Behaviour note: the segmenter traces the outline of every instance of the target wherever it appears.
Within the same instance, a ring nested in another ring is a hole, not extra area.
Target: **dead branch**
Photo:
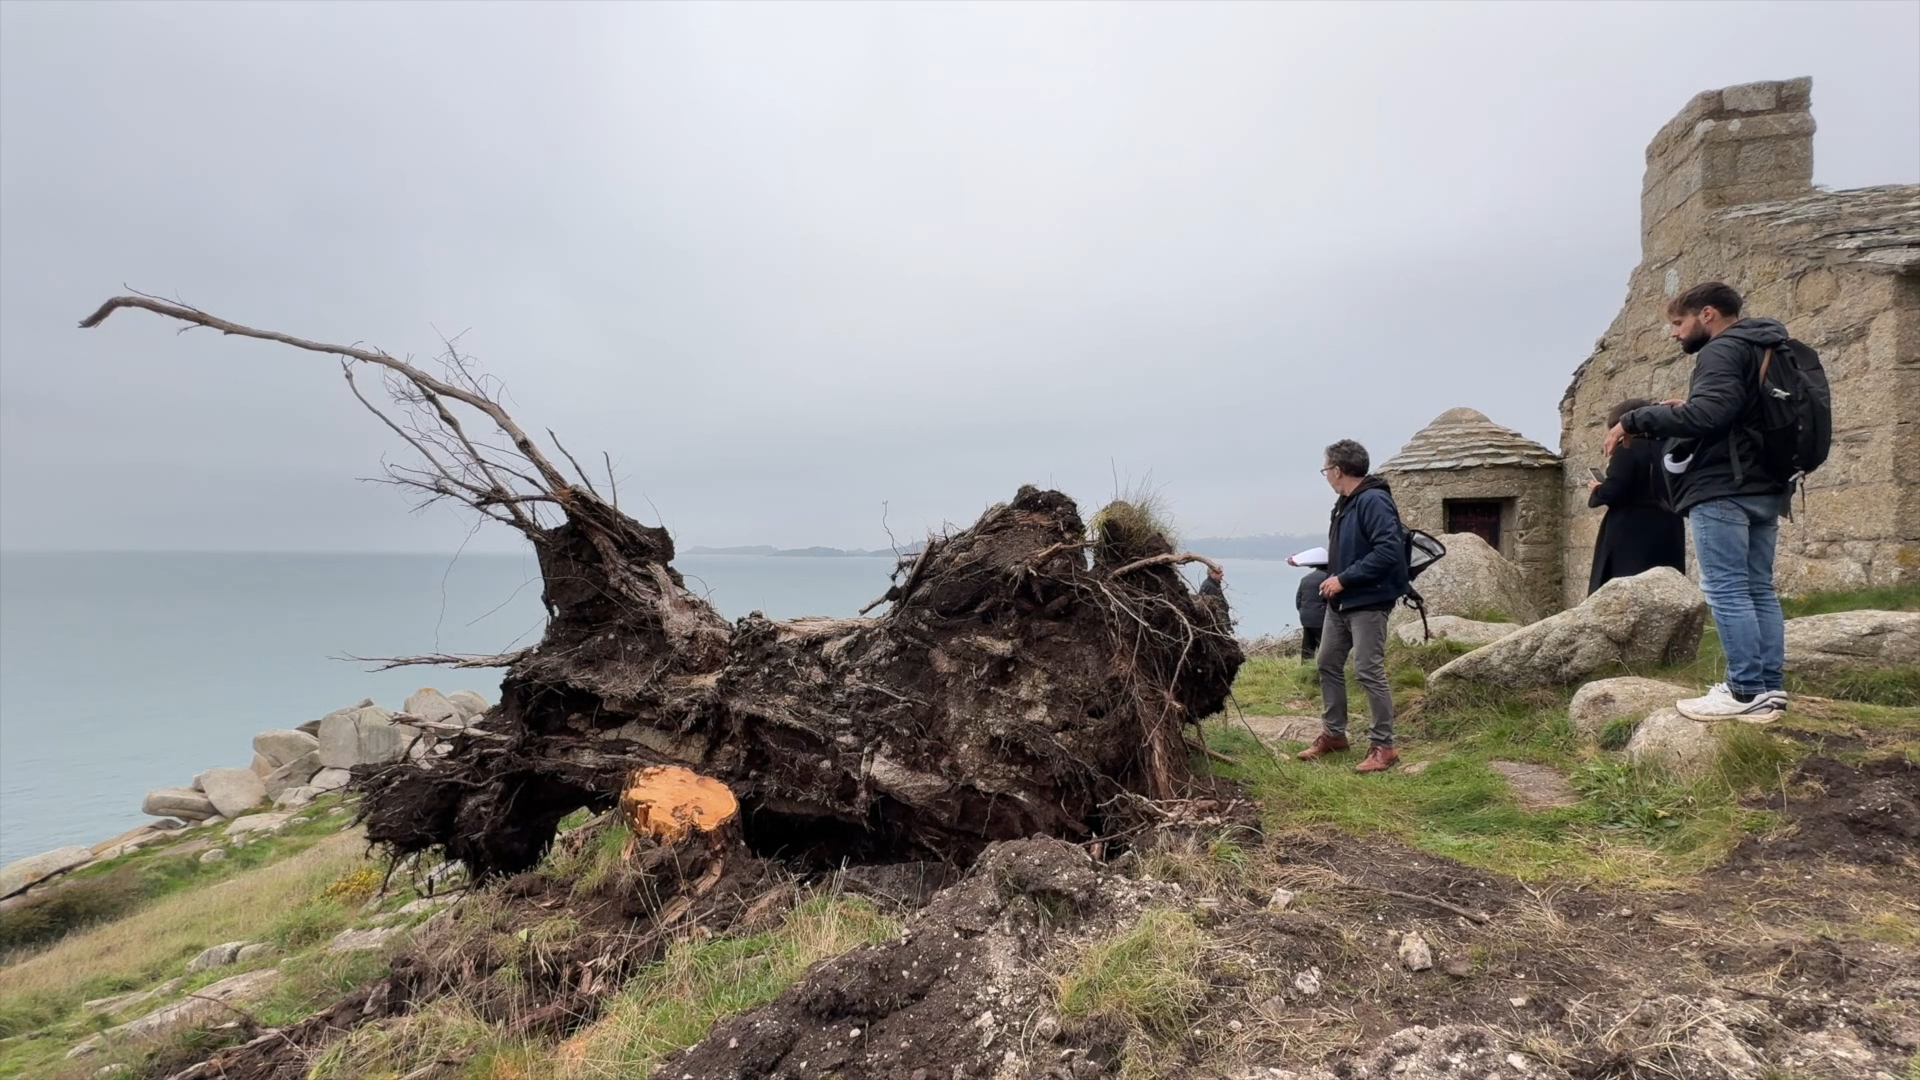
[[[1223,572],[1223,568],[1217,561],[1195,553],[1188,553],[1155,555],[1130,562],[1117,568],[1111,572],[1111,577],[1119,577],[1138,570],[1154,566],[1169,565],[1177,565],[1198,562],[1204,564],[1213,572]]]

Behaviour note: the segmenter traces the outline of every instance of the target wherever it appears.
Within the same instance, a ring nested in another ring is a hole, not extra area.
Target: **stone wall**
[[[1485,466],[1455,470],[1384,471],[1405,524],[1438,536],[1449,531],[1443,510],[1447,500],[1512,500],[1502,520],[1500,553],[1521,568],[1528,584],[1531,600],[1539,612],[1559,610],[1563,561],[1561,515],[1563,495],[1562,470],[1556,466]]]
[[[1684,397],[1692,363],[1667,336],[1665,305],[1681,288],[1720,279],[1744,294],[1747,314],[1777,318],[1821,353],[1834,385],[1835,444],[1832,458],[1807,483],[1805,511],[1796,500],[1796,522],[1783,524],[1777,580],[1788,593],[1920,579],[1920,186],[1904,186],[1821,193],[1812,187],[1811,80],[1801,79],[1703,92],[1657,135],[1648,149],[1643,196],[1643,259],[1631,276],[1626,305],[1576,374],[1562,404],[1562,454],[1569,477],[1601,463],[1604,413],[1621,399]],[[1568,483],[1561,491],[1566,527],[1561,585],[1565,604],[1577,603],[1583,592],[1601,514],[1587,509],[1585,484]]]

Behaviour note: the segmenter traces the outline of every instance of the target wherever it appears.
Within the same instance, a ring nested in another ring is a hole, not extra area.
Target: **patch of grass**
[[[1843,700],[1901,708],[1920,708],[1920,666],[1896,667],[1844,672],[1823,676],[1807,676],[1792,672],[1787,672],[1786,681],[1789,693],[1814,694]]]
[[[363,842],[357,835],[335,835],[275,864],[207,886],[174,893],[116,921],[73,934],[38,954],[0,969],[0,1038],[58,1024],[77,1015],[81,1001],[145,987],[178,973],[182,964],[207,946],[230,940],[256,940],[262,928],[287,918],[347,870],[364,863]],[[11,1052],[0,1048],[0,1076]]]
[[[1059,1013],[1065,1019],[1086,1019],[1103,1015],[1119,1016],[1131,1027],[1157,1040],[1166,1041],[1180,1037],[1207,989],[1199,971],[1206,939],[1188,914],[1164,909],[1153,909],[1143,913],[1134,926],[1112,938],[1089,947],[1059,984]]]
[[[1312,663],[1293,657],[1272,657],[1247,660],[1241,667],[1233,687],[1234,699],[1245,712],[1257,715],[1297,713],[1307,709],[1318,710],[1319,682],[1317,670]]]
[[[1492,606],[1477,606],[1470,606],[1463,617],[1473,621],[1492,623],[1512,623],[1516,620],[1504,609]]]
[[[1602,756],[1576,736],[1567,717],[1567,690],[1517,692],[1479,686],[1457,686],[1421,696],[1418,710],[1400,719],[1402,753],[1409,765],[1425,762],[1424,772],[1363,776],[1352,773],[1357,754],[1309,764],[1263,751],[1239,725],[1216,723],[1206,729],[1209,744],[1237,761],[1218,770],[1247,784],[1265,806],[1270,829],[1326,823],[1357,834],[1387,833],[1435,854],[1528,880],[1559,879],[1650,883],[1706,866],[1765,819],[1740,807],[1746,794],[1777,788],[1806,747],[1758,728],[1730,724],[1721,730],[1717,762],[1705,777],[1685,782]],[[1530,812],[1518,808],[1506,779],[1488,765],[1497,760],[1528,762],[1563,769],[1584,797],[1574,806]],[[1253,696],[1271,695],[1291,674],[1283,661],[1253,672]],[[1847,705],[1847,721],[1833,721],[1837,733],[1854,731],[1854,710],[1897,727],[1904,712]],[[1634,725],[1629,719],[1610,726],[1604,737],[1608,746],[1623,746]],[[1400,664],[1418,664],[1416,649],[1400,650]],[[1365,724],[1356,696],[1355,724]]]
[[[1245,847],[1228,839],[1216,837],[1203,843],[1193,842],[1181,847],[1163,847],[1147,853],[1141,858],[1139,872],[1144,877],[1175,882],[1198,889],[1203,895],[1214,895],[1240,888],[1250,879],[1253,862]]]
[[[77,871],[23,905],[0,914],[0,963],[11,963],[70,934],[109,920],[122,918],[148,904],[181,891],[239,875],[313,846],[345,825],[343,817],[325,815],[326,808],[339,802],[337,796],[302,811],[314,819],[284,830],[280,835],[256,839],[241,847],[230,849],[224,861],[203,863],[174,851],[199,842],[222,839],[226,825],[193,827],[180,830],[177,836]]]
[[[1920,610],[1920,581],[1901,584],[1854,590],[1824,592],[1791,597],[1783,596],[1781,602],[1784,614],[1788,618],[1855,610]]]
[[[1618,717],[1607,722],[1599,733],[1597,741],[1601,749],[1609,751],[1620,751],[1625,749],[1638,726],[1641,718],[1631,717]]]
[[[503,1038],[501,1030],[484,1019],[459,995],[449,995],[405,1016],[383,1023],[360,1025],[330,1047],[314,1063],[307,1075],[312,1080],[367,1080],[398,1075],[403,1070],[399,1063],[461,1060],[475,1055],[476,1048],[495,1048]]]
[[[770,1002],[800,977],[811,964],[861,945],[884,941],[898,933],[899,924],[861,898],[825,895],[803,903],[790,912],[778,928],[759,934],[699,941],[684,939],[671,946],[663,960],[644,970],[621,991],[598,1021],[565,1042],[551,1055],[558,1075],[572,1080],[644,1076],[668,1054],[702,1039],[717,1019]]]

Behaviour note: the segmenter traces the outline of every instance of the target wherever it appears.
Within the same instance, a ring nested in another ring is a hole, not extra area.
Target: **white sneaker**
[[[1676,707],[1681,714],[1696,721],[1707,722],[1735,719],[1754,724],[1765,724],[1774,721],[1783,711],[1785,703],[1785,692],[1762,692],[1749,702],[1739,702],[1724,683],[1714,685],[1703,697],[1678,701]]]

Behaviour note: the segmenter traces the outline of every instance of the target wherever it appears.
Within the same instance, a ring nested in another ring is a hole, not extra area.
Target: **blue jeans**
[[[1781,498],[1777,496],[1744,496],[1712,500],[1692,507],[1689,513],[1701,582],[1725,652],[1728,689],[1736,693],[1753,694],[1783,688],[1784,619],[1773,581]]]

